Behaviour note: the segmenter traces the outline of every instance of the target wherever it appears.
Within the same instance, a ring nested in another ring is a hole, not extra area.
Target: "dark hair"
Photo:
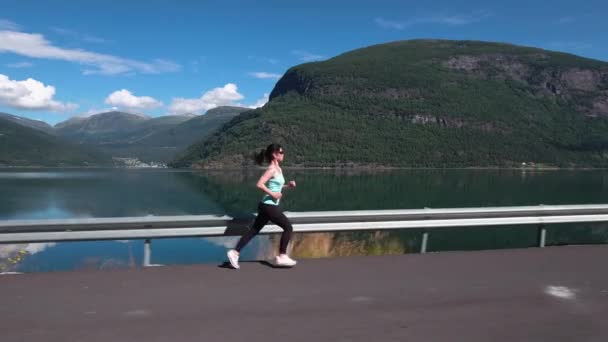
[[[264,161],[269,162],[273,160],[274,159],[273,154],[274,153],[281,150],[282,146],[278,144],[272,144],[268,145],[266,149],[263,149],[259,151],[261,152],[255,154],[254,156],[255,162],[259,165],[263,165]]]

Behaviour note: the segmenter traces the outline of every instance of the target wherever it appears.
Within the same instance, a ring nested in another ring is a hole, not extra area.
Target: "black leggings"
[[[234,249],[239,252],[254,236],[258,234],[265,225],[270,221],[281,227],[284,230],[281,236],[279,252],[284,255],[287,251],[287,247],[291,237],[293,229],[291,224],[279,206],[259,203],[258,208],[258,214],[253,225],[241,238]]]

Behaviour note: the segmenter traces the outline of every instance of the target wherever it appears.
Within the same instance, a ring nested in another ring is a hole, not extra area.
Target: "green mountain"
[[[73,145],[53,135],[44,132],[38,129],[31,128],[14,122],[15,121],[4,117],[0,117],[0,166],[112,166],[112,161],[110,157],[89,149],[82,147]]]
[[[269,103],[262,108],[242,114],[207,139],[191,146],[184,155],[170,165],[177,167],[239,167],[251,165],[251,155],[272,141],[283,144],[287,152],[286,165],[313,166],[377,165],[386,166],[419,167],[518,166],[527,163],[565,167],[608,166],[608,63],[568,54],[507,44],[471,41],[410,40],[372,46],[343,54],[325,61],[303,64],[289,69],[276,85],[271,94]]]
[[[34,120],[6,113],[0,112],[0,118],[8,120],[23,126],[36,129],[50,134],[54,134],[54,128],[45,122],[37,120]]]

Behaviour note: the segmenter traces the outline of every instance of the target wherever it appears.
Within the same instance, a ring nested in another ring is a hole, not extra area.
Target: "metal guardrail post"
[[[425,253],[427,252],[428,236],[429,235],[428,232],[424,232],[423,235],[422,240],[420,253]]]
[[[144,243],[144,252],[143,263],[143,267],[146,267],[150,266],[151,262],[151,243],[150,239],[146,239]]]
[[[540,225],[539,228],[539,246],[540,248],[544,248],[546,244],[546,229],[544,225]]]

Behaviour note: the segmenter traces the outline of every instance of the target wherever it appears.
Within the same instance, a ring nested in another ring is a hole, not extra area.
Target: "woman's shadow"
[[[255,263],[257,263],[264,266],[275,269],[288,269],[293,267],[280,266],[266,260],[259,260],[257,261],[246,261],[240,262],[240,264]],[[231,265],[228,261],[226,261],[219,265],[218,266],[219,268],[232,269],[234,268]]]

